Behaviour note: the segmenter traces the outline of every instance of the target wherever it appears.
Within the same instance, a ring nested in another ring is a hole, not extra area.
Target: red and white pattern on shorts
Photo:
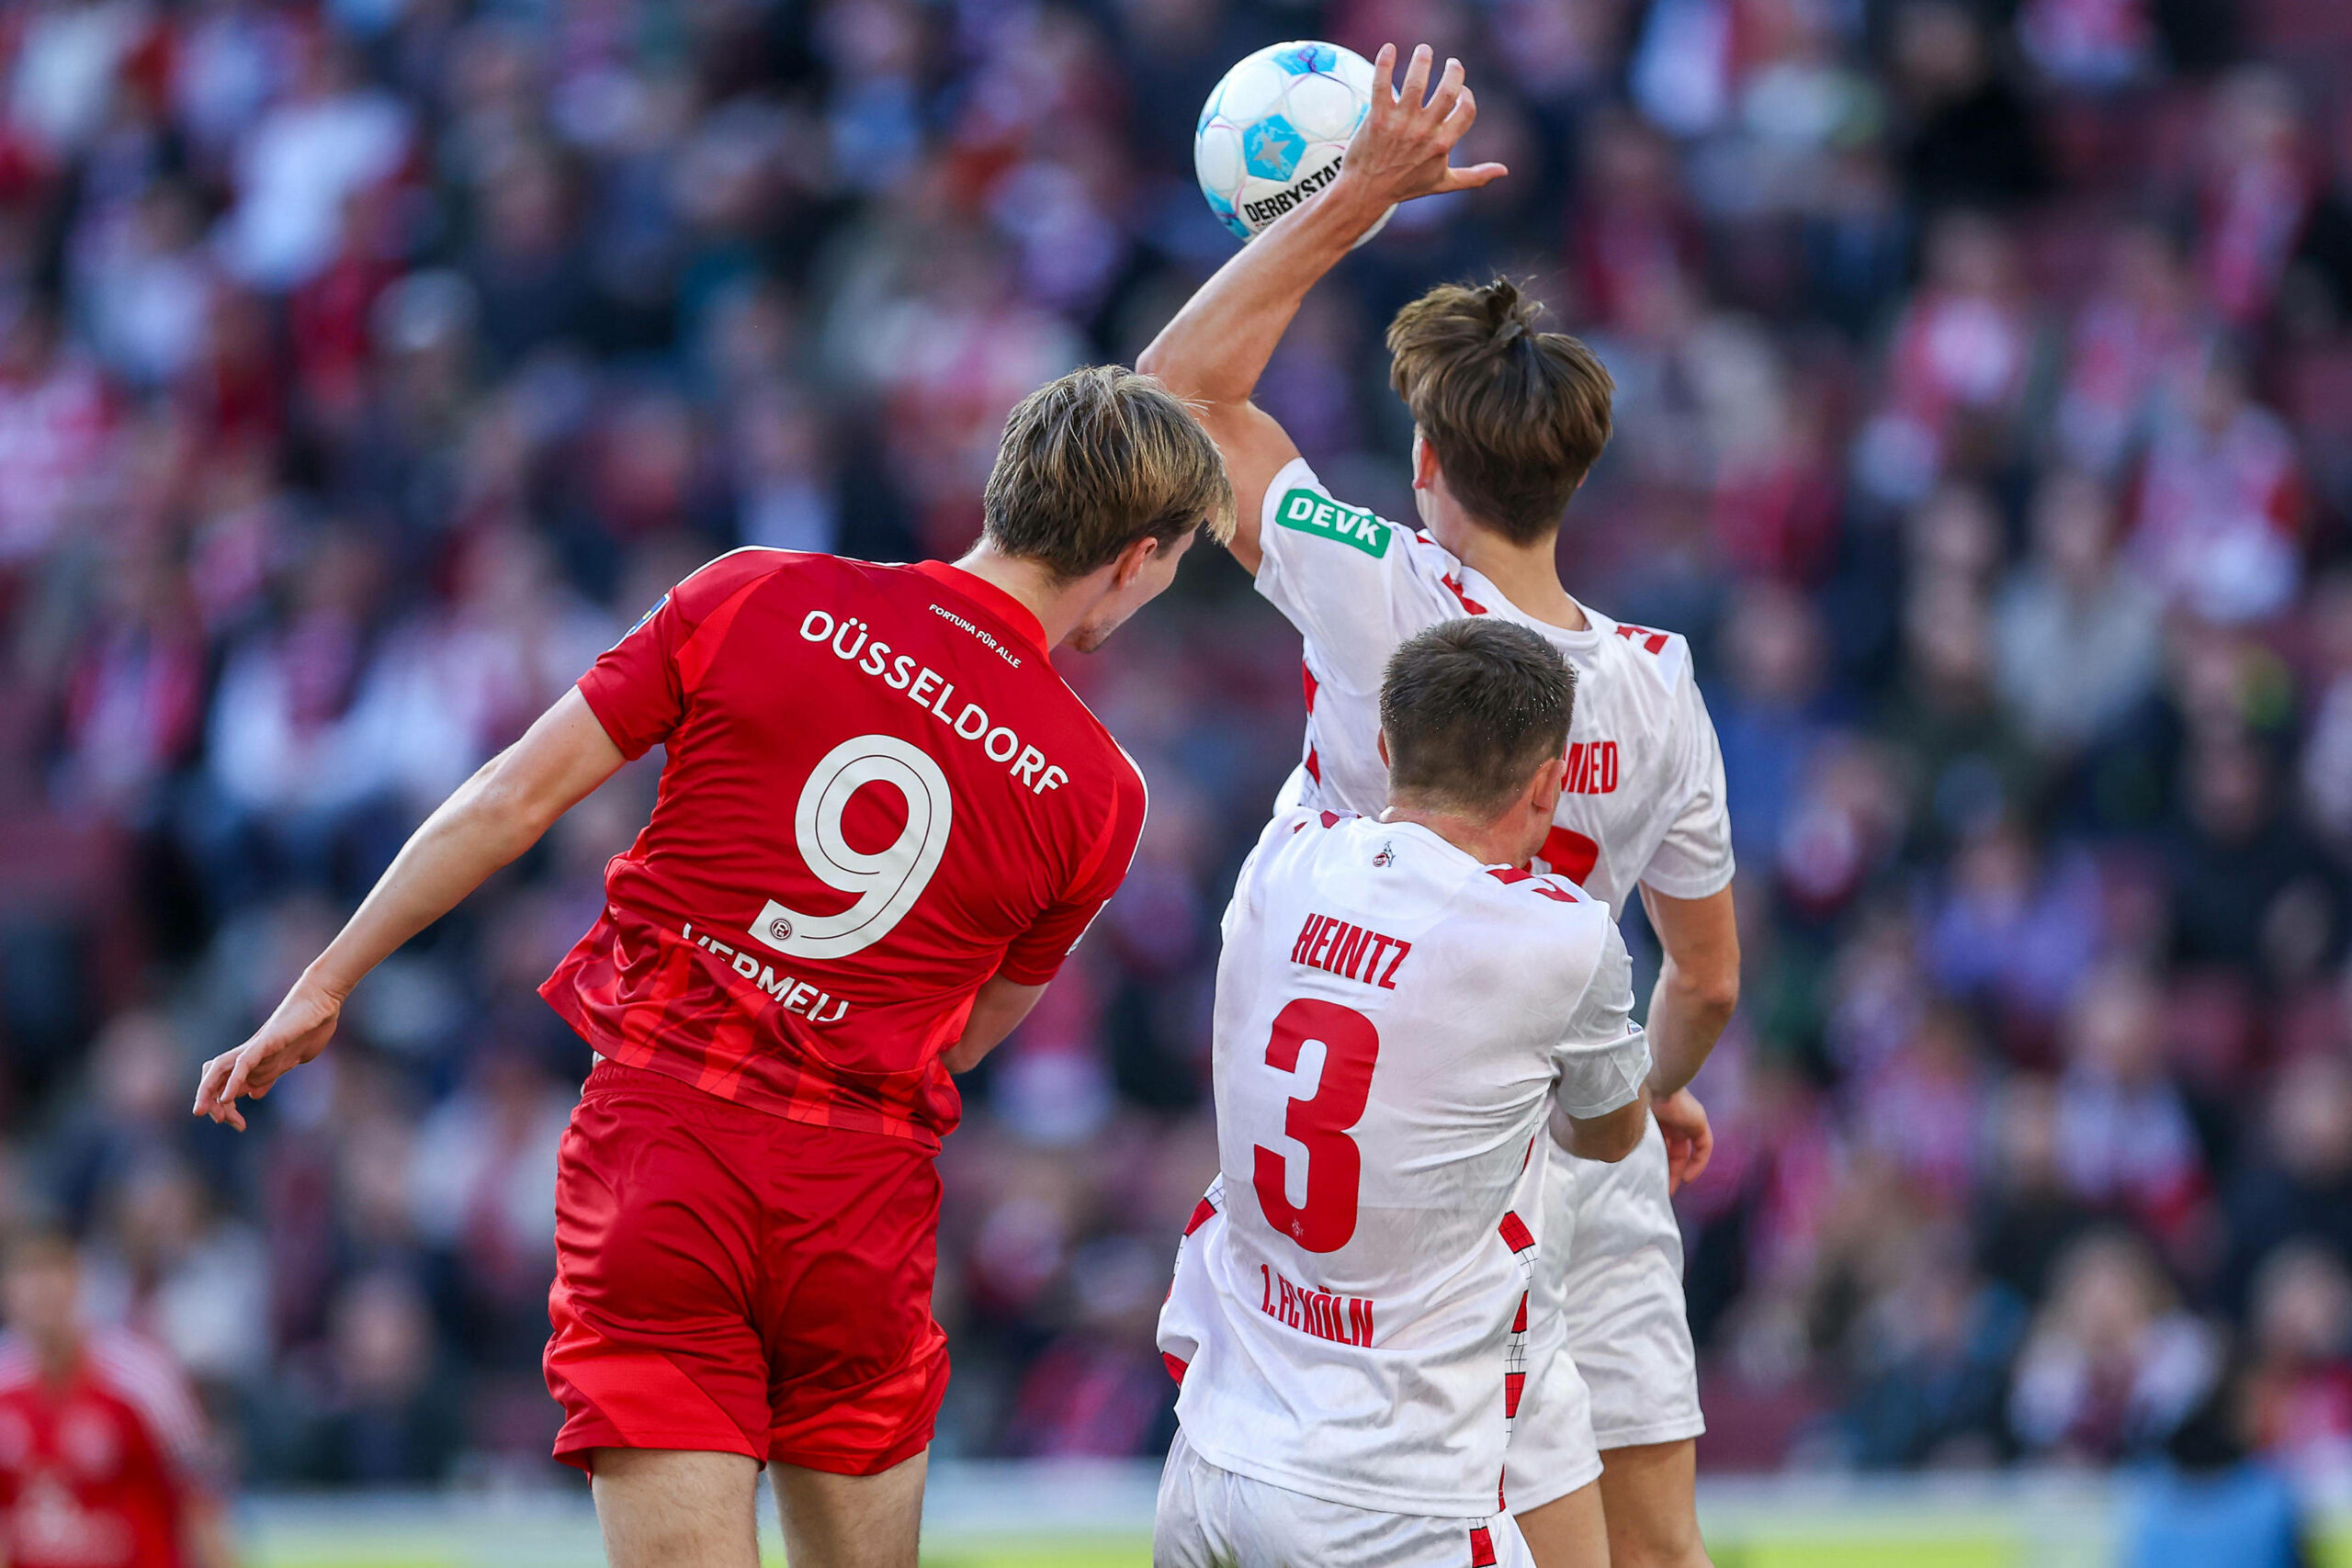
[[[1528,1339],[1530,1296],[1534,1280],[1537,1252],[1534,1236],[1515,1211],[1506,1211],[1498,1230],[1512,1251],[1521,1271],[1523,1286],[1505,1350],[1504,1399],[1507,1434],[1515,1422],[1528,1374],[1529,1359]],[[1498,1479],[1498,1507],[1504,1507],[1502,1483]]]

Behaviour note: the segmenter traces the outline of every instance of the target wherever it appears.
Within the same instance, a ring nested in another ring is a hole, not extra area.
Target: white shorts
[[[1159,1493],[1152,1559],[1153,1568],[1532,1568],[1532,1561],[1515,1525],[1506,1514],[1479,1518],[1453,1518],[1378,1512],[1311,1496],[1213,1466],[1194,1453],[1181,1429],[1170,1450]]]
[[[1682,1281],[1683,1245],[1668,1191],[1668,1169],[1663,1136],[1653,1119],[1636,1150],[1618,1164],[1577,1159],[1555,1148],[1546,1167],[1543,1246],[1538,1260],[1536,1314],[1557,1313],[1567,1354],[1589,1393],[1589,1439],[1600,1450],[1694,1438],[1704,1430]],[[1572,1492],[1598,1472],[1598,1452],[1579,1452],[1576,1403],[1555,1377],[1524,1401],[1514,1430],[1506,1485],[1510,1506],[1524,1510]]]
[[[1587,1384],[1565,1348],[1564,1324],[1555,1301],[1534,1299],[1530,1303],[1529,1375],[1510,1427],[1502,1491],[1504,1503],[1513,1513],[1522,1513],[1565,1496],[1599,1479],[1602,1466],[1591,1420],[1590,1398]],[[1537,1291],[1543,1290],[1544,1264],[1539,1251]],[[1566,1157],[1555,1149],[1555,1161]]]

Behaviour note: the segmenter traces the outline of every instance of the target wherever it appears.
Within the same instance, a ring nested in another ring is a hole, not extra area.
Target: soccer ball
[[[1261,50],[1237,63],[1209,96],[1195,129],[1195,169],[1204,195],[1219,219],[1245,242],[1327,186],[1338,175],[1345,148],[1369,108],[1374,75],[1372,63],[1348,49],[1318,41],[1292,41]],[[1362,239],[1368,239],[1388,221],[1385,213]]]

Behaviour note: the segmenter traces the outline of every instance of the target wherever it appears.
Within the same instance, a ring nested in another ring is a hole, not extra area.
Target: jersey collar
[[[1480,863],[1469,852],[1424,825],[1408,820],[1392,821],[1378,818],[1367,819],[1379,829],[1392,832],[1413,835],[1431,847],[1452,863],[1475,866],[1490,874],[1508,875],[1514,880],[1532,874],[1525,863],[1516,866]]]
[[[1598,647],[1612,623],[1574,595],[1568,595],[1584,615],[1588,626],[1581,631],[1571,630],[1530,615],[1509,599],[1492,581],[1464,563],[1458,566],[1459,582],[1480,594],[1486,613],[1504,612],[1504,617],[1538,632],[1557,645],[1584,650]]]
[[[1017,634],[1019,637],[1043,656],[1050,656],[1041,622],[1026,605],[989,581],[946,562],[932,560],[914,563],[911,569],[979,607]]]

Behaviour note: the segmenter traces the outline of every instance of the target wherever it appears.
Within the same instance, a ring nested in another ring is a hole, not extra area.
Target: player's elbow
[[[1740,995],[1740,958],[1736,945],[1724,953],[1710,955],[1702,963],[1676,963],[1673,980],[1690,1010],[1720,1030],[1736,1010]]]
[[[459,791],[467,815],[502,845],[512,844],[517,853],[537,840],[561,813],[564,803],[540,781],[533,778],[517,756],[518,748],[511,747],[486,761]]]
[[[1185,363],[1183,355],[1169,346],[1164,333],[1146,347],[1137,359],[1136,368],[1139,373],[1158,379],[1172,395],[1190,400],[1197,400],[1204,395],[1199,376],[1194,368]]]
[[[1740,979],[1737,964],[1734,962],[1720,972],[1707,976],[1695,987],[1694,1002],[1706,1017],[1719,1027],[1727,1022],[1736,1008],[1740,994]]]

